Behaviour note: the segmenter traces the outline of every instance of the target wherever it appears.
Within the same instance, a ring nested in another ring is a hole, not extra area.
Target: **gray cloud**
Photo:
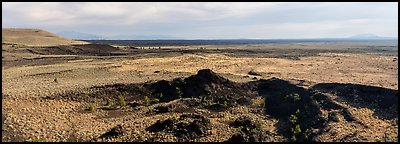
[[[2,27],[40,28],[54,32],[69,30],[107,36],[118,35],[168,35],[189,38],[299,38],[322,37],[342,37],[365,33],[372,33],[383,36],[398,37],[398,8],[397,3],[278,3],[182,3],[61,3],[24,3],[2,2]]]

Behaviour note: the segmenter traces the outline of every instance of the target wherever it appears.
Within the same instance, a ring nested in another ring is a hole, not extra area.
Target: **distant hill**
[[[74,31],[63,31],[56,33],[56,34],[67,38],[79,40],[101,40],[105,39],[104,37],[96,35],[85,33],[78,32]]]
[[[12,28],[3,28],[2,31],[2,43],[17,44],[21,45],[34,46],[48,46],[63,45],[82,44],[86,44],[89,42],[78,41],[62,37],[44,30],[36,29],[32,29]]]
[[[73,39],[78,40],[164,40],[179,39],[181,38],[177,37],[166,35],[125,35],[107,36],[101,36],[87,33],[83,33],[74,31],[60,31],[62,32],[58,32],[57,34],[64,37]]]
[[[383,37],[372,34],[358,34],[360,35],[355,35],[348,38],[351,39],[370,39],[375,40],[380,39],[384,40],[382,39],[398,39],[394,37]]]

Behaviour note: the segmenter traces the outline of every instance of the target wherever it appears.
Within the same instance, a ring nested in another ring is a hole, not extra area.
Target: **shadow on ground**
[[[335,94],[343,100],[354,107],[359,108],[368,108],[374,110],[374,115],[380,118],[385,119],[392,119],[398,117],[398,91],[396,90],[388,89],[380,87],[370,86],[355,84],[351,84],[329,83],[321,83],[315,85],[310,89],[312,89],[326,93]],[[394,111],[386,111],[386,110],[393,107]]]

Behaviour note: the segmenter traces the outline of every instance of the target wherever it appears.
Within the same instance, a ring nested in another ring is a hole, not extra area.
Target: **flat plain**
[[[277,44],[227,45],[148,46],[98,44],[65,39],[44,31],[27,29],[19,31],[3,29],[2,58],[2,141],[166,141],[221,141],[298,141],[349,142],[362,141],[371,142],[398,141],[398,41],[318,42],[293,42]],[[31,38],[20,38],[27,35]]]

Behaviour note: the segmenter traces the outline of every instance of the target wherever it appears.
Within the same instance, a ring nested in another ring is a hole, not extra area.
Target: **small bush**
[[[223,107],[227,108],[228,106],[228,105],[227,101],[224,101],[223,103]]]
[[[291,93],[291,94],[285,96],[285,99],[289,100],[293,100],[295,102],[299,101],[300,99],[301,101],[301,98],[299,94],[295,93]]]
[[[30,141],[33,142],[44,142],[44,140],[40,138],[34,138]]]
[[[292,138],[290,139],[293,141],[297,141],[298,137],[297,137],[301,132],[301,128],[298,122],[298,116],[300,113],[299,109],[296,109],[298,110],[294,113],[296,114],[292,114],[289,119],[292,124],[293,127],[291,127]]]
[[[257,122],[256,124],[256,128],[259,130],[263,130],[263,126],[261,122]]]
[[[125,100],[123,96],[118,96],[117,101],[118,106],[124,107],[125,105],[126,107],[126,103]]]
[[[290,117],[290,120],[292,124],[295,124],[297,121],[297,116],[292,114]]]
[[[147,106],[148,105],[150,104],[150,100],[148,96],[145,96],[144,98],[144,102]]]
[[[107,99],[106,102],[106,106],[112,106],[113,104],[111,100],[109,99]]]
[[[54,80],[55,83],[58,83],[58,79],[56,77]]]
[[[178,98],[182,98],[182,94],[183,95],[181,90],[177,87],[176,88],[176,93]]]
[[[88,106],[87,110],[92,112],[95,111],[96,107],[95,104],[91,103],[89,103]]]
[[[202,103],[206,103],[207,101],[207,99],[205,95],[204,97],[202,97],[201,101]]]
[[[291,129],[291,131],[293,135],[292,136],[292,140],[295,141],[297,140],[297,137],[296,137],[300,132],[301,134],[301,129],[299,124],[296,124],[294,128],[293,126]]]
[[[158,99],[157,98],[153,99],[154,102],[157,103],[161,100]]]
[[[294,100],[294,101],[298,101],[302,99],[301,98],[299,94],[295,93],[293,95],[292,93]]]

